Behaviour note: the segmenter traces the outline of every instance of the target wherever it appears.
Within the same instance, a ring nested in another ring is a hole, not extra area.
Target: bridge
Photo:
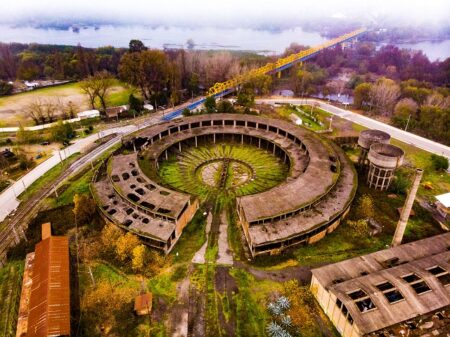
[[[207,96],[200,98],[193,102],[171,112],[162,118],[164,121],[168,121],[182,114],[182,111],[186,108],[190,110],[194,109],[200,105],[203,104],[207,97],[211,96],[217,98],[223,97],[236,90],[241,85],[260,75],[268,75],[278,73],[296,64],[307,60],[315,56],[320,52],[324,50],[355,39],[368,31],[364,27],[343,35],[328,41],[322,44],[279,59],[275,62],[267,64],[261,67],[253,69],[224,82],[214,84],[208,91]]]

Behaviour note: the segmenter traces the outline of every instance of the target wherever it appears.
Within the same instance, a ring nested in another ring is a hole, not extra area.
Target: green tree
[[[72,139],[74,137],[75,133],[71,123],[63,123],[63,121],[59,120],[51,129],[51,138],[53,141],[62,142]]]
[[[73,198],[74,207],[72,212],[74,213],[78,223],[82,225],[84,224],[88,224],[92,218],[96,211],[96,205],[93,199],[84,194],[75,194]]]
[[[132,94],[130,94],[129,99],[129,109],[137,112],[141,112],[143,109],[144,104],[142,100],[139,99]]]
[[[147,50],[147,49],[142,41],[137,39],[131,39],[129,43],[129,51],[130,53],[141,52]]]
[[[9,95],[12,93],[13,89],[13,85],[8,83],[8,82],[0,80],[0,96]]]
[[[359,109],[362,109],[368,107],[370,103],[370,93],[372,86],[372,84],[365,82],[364,83],[358,84],[355,88],[353,93],[354,97],[354,106]]]
[[[189,108],[184,108],[186,109],[183,109],[182,114],[184,117],[187,117],[192,115],[191,110],[187,109]]]
[[[232,103],[229,100],[221,99],[217,105],[217,112],[222,113],[232,113],[234,112],[234,108]]]
[[[270,91],[272,83],[272,76],[263,74],[264,75],[259,75],[252,78],[249,83],[259,95],[266,95],[270,93]]]
[[[392,119],[393,123],[397,126],[403,128],[405,127],[409,119],[409,126],[412,128],[414,125],[415,120],[417,116],[418,106],[414,100],[410,98],[404,98],[399,101],[395,106],[394,113]]]
[[[216,101],[214,97],[212,96],[208,96],[205,101],[204,103],[204,107],[205,107],[207,113],[212,113],[216,112]]]
[[[247,83],[242,86],[238,93],[236,102],[237,104],[247,108],[250,108],[254,106],[255,98],[255,90],[252,84]]]
[[[174,80],[174,66],[168,59],[164,52],[157,50],[147,50],[137,53],[127,53],[122,56],[119,66],[119,73],[121,78],[127,82],[139,88],[145,100],[150,100],[165,97],[166,101],[171,94],[171,90],[178,89],[170,86],[170,85]]]

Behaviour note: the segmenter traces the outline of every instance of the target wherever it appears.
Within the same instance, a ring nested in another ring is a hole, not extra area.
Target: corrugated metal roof
[[[32,278],[32,285],[29,310],[28,333],[27,337],[70,336],[70,293],[69,270],[69,249],[67,237],[58,237],[52,236],[42,241],[36,245],[35,254],[35,259]]]
[[[447,208],[450,208],[450,192],[448,193],[436,196],[436,199],[441,203]]]
[[[372,253],[321,267],[312,270],[312,274],[327,291],[335,295],[347,308],[359,330],[364,335],[434,311],[450,305],[450,284],[445,284],[435,275],[428,270],[439,265],[445,274],[450,273],[450,232],[440,235]],[[371,310],[359,310],[356,303],[348,294],[361,289],[376,307]],[[377,285],[388,282],[402,295],[403,299],[391,304],[377,286]],[[430,290],[418,293],[403,277],[415,274],[419,283],[424,282]]]

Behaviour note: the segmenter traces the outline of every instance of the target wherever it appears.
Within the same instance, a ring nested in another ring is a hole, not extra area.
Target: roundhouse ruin
[[[224,143],[247,144],[263,149],[290,167],[287,178],[277,186],[259,193],[239,196],[236,201],[238,217],[252,256],[277,252],[297,244],[315,242],[334,230],[348,211],[356,190],[357,178],[352,164],[338,147],[310,132],[284,121],[249,115],[227,114],[211,114],[188,117],[148,127],[123,138],[123,145],[131,154],[115,154],[97,174],[92,186],[94,194],[105,216],[123,228],[134,231],[151,245],[168,253],[181,234],[182,230],[198,208],[199,202],[198,198],[157,182],[153,177],[145,176],[138,163],[144,161],[152,172],[157,172],[160,165],[174,153],[181,153],[184,149],[202,144],[219,144]]]

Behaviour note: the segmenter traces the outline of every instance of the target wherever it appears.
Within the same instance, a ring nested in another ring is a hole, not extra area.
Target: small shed
[[[123,106],[110,107],[106,108],[106,110],[105,112],[107,117],[110,118],[118,118],[120,114],[124,113],[123,112],[128,110],[128,106],[126,105],[121,105]]]
[[[447,219],[450,218],[450,192],[435,197],[437,200],[435,204],[438,211],[443,217]]]
[[[135,300],[134,309],[137,315],[146,315],[150,314],[152,307],[152,293],[148,292],[149,293],[142,294],[136,297]]]

